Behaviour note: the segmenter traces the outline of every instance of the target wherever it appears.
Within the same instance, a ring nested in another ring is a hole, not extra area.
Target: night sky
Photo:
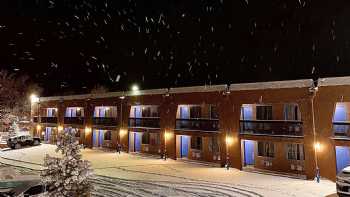
[[[108,87],[112,91],[128,90],[133,83],[139,84],[142,89],[175,87],[180,86],[220,84],[310,78],[350,75],[350,1],[330,0],[166,0],[0,0],[0,67],[16,73],[29,75],[32,80],[44,88],[44,96],[50,95],[86,93],[98,84]]]

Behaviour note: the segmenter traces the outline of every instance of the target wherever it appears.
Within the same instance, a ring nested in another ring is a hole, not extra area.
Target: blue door
[[[99,131],[98,146],[101,147],[102,147],[104,138],[104,131],[103,130],[99,130]]]
[[[189,107],[187,106],[181,106],[180,109],[180,119],[189,119],[190,118]]]
[[[45,142],[49,143],[51,138],[52,130],[52,128],[50,127],[46,127],[44,139]]]
[[[250,140],[244,140],[244,164],[245,166],[250,165],[254,165],[255,161],[254,160],[254,143],[255,145],[254,141]]]
[[[133,151],[138,152],[142,151],[141,150],[141,147],[142,133],[138,132],[134,132],[134,142],[135,150]]]
[[[336,157],[337,173],[339,172],[346,167],[350,165],[350,147],[338,146],[336,146]]]
[[[252,106],[246,106],[242,107],[242,119],[245,120],[252,120],[253,118],[253,111]]]
[[[142,110],[141,106],[135,106],[134,111],[134,117],[137,118],[142,118]]]
[[[181,136],[181,158],[186,157],[186,158],[188,157],[189,141],[189,136]]]
[[[93,137],[92,135],[93,141],[93,147],[98,147],[99,146],[99,142],[98,138],[99,134],[99,130],[94,130],[93,133]]]
[[[346,109],[344,105],[340,105],[338,104],[337,103],[336,108],[334,115],[334,121],[346,121],[347,119],[346,113]]]

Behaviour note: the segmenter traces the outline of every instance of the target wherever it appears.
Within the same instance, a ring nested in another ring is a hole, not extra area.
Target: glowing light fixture
[[[228,136],[227,136],[225,140],[227,145],[230,146],[233,144],[233,138]]]
[[[37,95],[33,94],[31,94],[30,97],[31,103],[35,103],[39,102],[39,97]]]
[[[133,90],[131,91],[139,91],[139,89],[138,85],[134,84],[131,89]]]
[[[127,133],[127,130],[123,129],[120,129],[119,133],[120,137],[124,137]]]
[[[169,140],[171,138],[172,134],[166,131],[165,132],[164,134],[165,140]]]
[[[318,142],[317,141],[314,145],[315,150],[319,152],[321,149],[321,144]]]
[[[91,133],[92,129],[89,127],[85,127],[85,132],[87,133]]]
[[[36,127],[37,131],[40,131],[42,127],[41,126],[39,123]]]
[[[58,126],[58,132],[64,131],[63,130],[63,126]]]

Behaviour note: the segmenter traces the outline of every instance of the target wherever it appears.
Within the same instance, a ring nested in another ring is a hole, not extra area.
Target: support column
[[[84,145],[90,148],[92,148],[92,133],[93,117],[94,107],[92,104],[90,99],[88,99],[85,101],[84,112],[84,116],[85,120],[84,127],[84,134],[85,136],[84,141]]]
[[[219,119],[221,144],[221,148],[222,152],[221,155],[222,161],[222,165],[225,165],[228,157],[230,166],[237,169],[242,170],[241,151],[241,147],[239,131],[239,124],[241,104],[239,103],[234,103],[231,101],[229,96],[224,96],[219,106]]]
[[[305,164],[304,165],[306,178],[310,180],[315,178],[316,168],[316,155],[314,145],[315,141],[315,137],[313,129],[315,123],[314,122],[313,117],[312,100],[311,102],[312,97],[309,98],[298,102],[298,105],[300,110],[303,123],[304,143]],[[315,105],[314,108],[315,110]]]
[[[333,101],[325,101],[315,100],[314,104],[315,112],[317,139],[320,145],[320,148],[318,152],[318,163],[320,170],[321,176],[329,179],[335,181],[336,179],[336,156],[334,142],[332,138],[333,136],[333,115],[335,108],[336,103]]]
[[[176,119],[177,106],[178,105],[171,101],[169,97],[164,97],[164,101],[160,106],[159,108],[160,112],[160,135],[162,155],[164,155],[166,149],[167,157],[176,160],[176,137],[174,132]]]

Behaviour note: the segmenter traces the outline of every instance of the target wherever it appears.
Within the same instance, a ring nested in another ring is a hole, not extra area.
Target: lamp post
[[[226,162],[225,166],[228,171],[230,167],[230,157],[229,153],[230,147],[231,146],[233,142],[233,138],[229,136],[226,136],[225,143],[226,141]]]

